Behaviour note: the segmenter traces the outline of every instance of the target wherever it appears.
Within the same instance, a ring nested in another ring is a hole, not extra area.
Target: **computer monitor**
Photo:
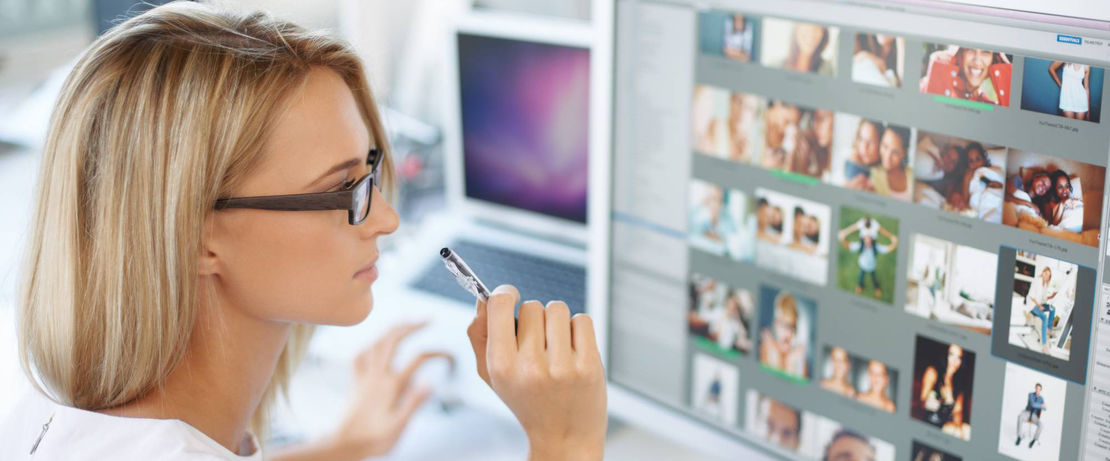
[[[722,458],[973,460],[1107,459],[1110,454],[1110,364],[1097,353],[1110,350],[1110,320],[1103,263],[1106,252],[1106,170],[1110,148],[1110,122],[1101,118],[1110,53],[1110,17],[1085,2],[1057,2],[1087,18],[946,2],[892,2],[620,0],[615,5],[613,156],[607,285],[607,370],[617,413],[693,444],[722,444]]]
[[[457,73],[448,94],[452,119],[447,121],[448,187],[452,203],[480,217],[541,234],[558,236],[585,243],[586,231],[590,152],[591,76],[591,31],[588,25],[575,21],[482,12],[469,14],[459,22],[452,41],[452,70]]]

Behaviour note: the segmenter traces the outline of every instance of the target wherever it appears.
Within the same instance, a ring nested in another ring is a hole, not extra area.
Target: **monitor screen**
[[[465,195],[469,198],[585,224],[587,214],[589,93],[589,49],[584,48],[460,33],[457,37],[461,111],[464,187]]]
[[[1042,460],[1109,459],[1110,365],[1094,359],[1110,342],[1110,312],[1100,294],[1110,122],[1101,121],[1110,33],[1054,21],[933,8],[916,1],[895,9],[861,2],[739,1],[619,0],[616,9],[608,371],[612,383],[765,452],[792,459],[897,460]]]

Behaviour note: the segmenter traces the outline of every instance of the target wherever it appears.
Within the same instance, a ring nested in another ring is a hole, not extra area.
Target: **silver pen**
[[[450,248],[445,247],[440,250],[440,254],[443,259],[445,265],[455,278],[459,285],[461,286],[478,299],[484,302],[488,300],[490,293],[488,289],[457,253],[453,252]]]

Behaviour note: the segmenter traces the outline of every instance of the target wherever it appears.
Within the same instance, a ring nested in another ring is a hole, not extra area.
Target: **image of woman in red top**
[[[1012,58],[1008,54],[978,49],[947,45],[926,44],[926,61],[922,67],[923,73],[920,83],[921,92],[1009,107],[1012,70]]]

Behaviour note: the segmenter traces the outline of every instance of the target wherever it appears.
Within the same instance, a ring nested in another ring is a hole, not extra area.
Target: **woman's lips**
[[[377,279],[378,275],[378,271],[376,265],[376,259],[375,261],[357,271],[353,276],[353,278],[358,279],[369,281],[373,281]]]

